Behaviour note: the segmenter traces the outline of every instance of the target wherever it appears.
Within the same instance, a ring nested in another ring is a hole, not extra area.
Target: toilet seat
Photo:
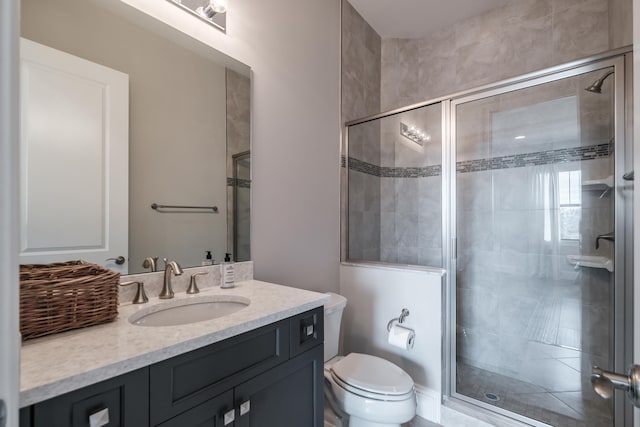
[[[396,365],[384,359],[375,356],[356,353],[352,353],[335,363],[329,369],[332,377],[339,386],[352,393],[370,399],[384,401],[400,401],[412,398],[414,391],[414,383],[409,375]]]

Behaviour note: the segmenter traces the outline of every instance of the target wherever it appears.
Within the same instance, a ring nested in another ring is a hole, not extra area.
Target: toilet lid
[[[354,387],[373,393],[391,395],[403,395],[413,391],[414,383],[409,375],[396,365],[384,359],[370,355],[355,353],[351,353],[333,365],[331,369],[336,376],[345,383]]]

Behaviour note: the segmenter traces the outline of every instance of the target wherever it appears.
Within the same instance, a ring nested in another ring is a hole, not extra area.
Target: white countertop
[[[209,288],[194,296],[176,292],[175,300],[208,295],[234,295],[248,298],[252,301],[246,308],[221,318],[184,325],[163,327],[144,327],[130,324],[127,318],[139,310],[168,301],[151,298],[149,304],[120,304],[118,318],[113,322],[26,341],[21,348],[21,372],[20,407],[24,407],[149,365],[243,333],[318,307],[329,301],[329,295],[253,280],[236,283],[236,287],[231,289]]]

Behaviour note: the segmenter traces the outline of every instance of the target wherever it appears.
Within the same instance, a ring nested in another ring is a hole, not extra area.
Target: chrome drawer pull
[[[106,408],[94,413],[89,416],[89,427],[101,427],[106,426],[109,422],[109,408]]]
[[[250,412],[250,400],[243,402],[240,406],[240,416],[242,416]]]
[[[224,419],[224,425],[228,425],[234,422],[235,420],[235,409],[233,409],[226,412],[223,417]]]

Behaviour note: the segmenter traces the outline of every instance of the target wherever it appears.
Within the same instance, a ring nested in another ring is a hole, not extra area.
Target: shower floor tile
[[[458,362],[457,389],[458,393],[500,408],[559,427],[604,427],[613,425],[611,414],[610,402],[599,398],[589,389],[584,388],[578,384],[578,389],[574,391],[562,392],[493,372],[475,367],[466,363]],[[492,394],[497,396],[499,400],[492,399]],[[575,371],[572,367],[565,365],[567,369]]]

